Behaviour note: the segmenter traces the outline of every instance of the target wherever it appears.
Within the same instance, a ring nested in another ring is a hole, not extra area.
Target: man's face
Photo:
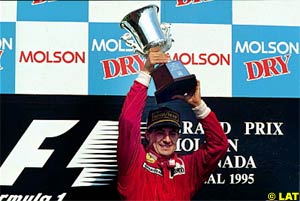
[[[179,137],[179,130],[178,128],[170,127],[161,127],[151,130],[150,132],[146,132],[146,137],[149,142],[149,145],[154,147],[154,149],[157,153],[162,155],[164,156],[168,156],[172,154],[175,151],[176,147],[176,143]]]

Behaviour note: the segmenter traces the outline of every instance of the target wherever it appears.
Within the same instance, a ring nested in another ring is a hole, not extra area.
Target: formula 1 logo
[[[109,185],[109,183],[116,175],[117,170],[116,155],[116,151],[118,132],[118,121],[98,121],[94,128],[88,136],[68,165],[67,168],[84,168],[71,187],[78,186],[98,186]],[[16,181],[25,168],[42,168],[46,163],[55,150],[49,149],[39,149],[39,148],[46,138],[53,138],[63,135],[77,124],[80,120],[33,120],[23,135],[5,160],[0,168],[0,186],[12,186]]]

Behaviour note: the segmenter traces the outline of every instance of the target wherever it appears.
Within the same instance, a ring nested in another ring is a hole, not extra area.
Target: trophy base
[[[195,88],[197,83],[196,78],[194,74],[190,74],[185,67],[181,62],[176,60],[172,60],[164,64],[160,64],[157,68],[155,68],[151,75],[152,75],[156,89],[155,95],[157,103],[161,103],[166,102],[173,100],[172,97],[175,95],[182,95],[196,89]]]
[[[196,78],[194,74],[190,75],[188,75],[174,80],[173,83],[170,84],[161,89],[158,90],[154,93],[155,95],[156,100],[157,104],[167,102],[174,100],[174,99],[171,98],[175,95],[183,95],[195,89],[197,83]]]

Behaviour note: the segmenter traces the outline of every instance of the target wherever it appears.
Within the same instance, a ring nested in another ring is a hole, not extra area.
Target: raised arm
[[[119,172],[119,174],[127,174],[130,165],[135,159],[142,148],[141,141],[141,133],[140,131],[141,119],[147,96],[147,88],[146,83],[148,78],[150,80],[150,76],[143,73],[140,73],[138,77],[134,82],[129,91],[126,97],[119,119],[119,134],[117,148],[117,157]]]
[[[205,180],[207,180],[210,175],[216,168],[219,161],[225,154],[227,150],[228,146],[228,141],[226,136],[215,114],[206,104],[201,98],[200,89],[200,82],[201,81],[197,80],[197,85],[195,91],[192,91],[191,93],[184,96],[179,95],[174,97],[181,99],[188,103],[192,108],[197,118],[202,125],[205,135],[205,143],[196,151],[190,155],[186,157],[191,171],[190,185],[194,192],[199,189]]]
[[[161,52],[157,48],[151,49],[149,53],[143,69],[142,69],[134,83],[131,87],[126,97],[119,119],[119,134],[117,148],[117,157],[119,172],[120,175],[126,175],[130,173],[129,171],[138,155],[144,150],[141,143],[141,134],[140,130],[142,114],[146,103],[148,86],[151,78],[150,74],[153,70],[155,64],[161,63],[165,63],[169,60],[169,56]]]

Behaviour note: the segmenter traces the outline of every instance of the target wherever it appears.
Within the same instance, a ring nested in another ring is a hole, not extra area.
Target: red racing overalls
[[[140,129],[142,116],[147,97],[147,87],[135,80],[134,83],[126,97],[119,120],[119,132],[117,152],[118,168],[118,190],[122,199],[129,200],[191,200],[193,196],[216,168],[219,161],[227,151],[228,145],[228,140],[218,120],[212,111],[203,119],[199,120],[203,127],[205,133],[206,143],[202,145],[199,149],[191,154],[180,157],[174,154],[169,158],[165,158],[158,155],[151,149],[147,150],[141,143],[141,133]]]

